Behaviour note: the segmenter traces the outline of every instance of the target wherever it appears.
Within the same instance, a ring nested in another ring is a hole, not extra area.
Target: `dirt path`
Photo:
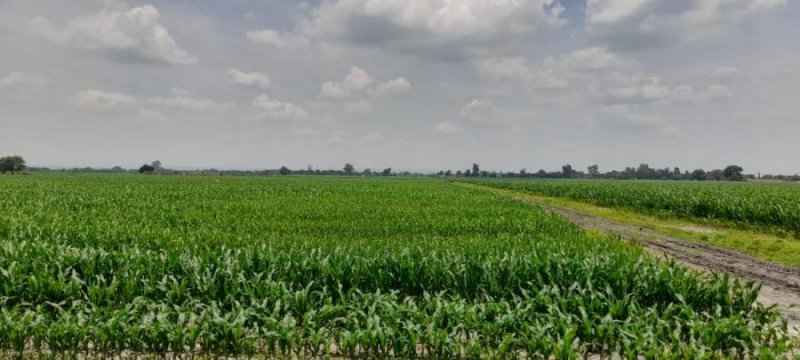
[[[510,196],[518,200],[536,205],[565,217],[574,223],[588,229],[616,235],[623,239],[638,242],[650,251],[659,254],[666,254],[678,261],[691,267],[711,272],[726,272],[741,279],[755,280],[763,283],[758,301],[765,305],[774,305],[784,313],[789,323],[790,328],[800,328],[800,268],[796,268],[779,265],[760,260],[732,251],[718,248],[710,245],[692,242],[664,235],[646,228],[624,224],[565,208],[547,205],[517,197]],[[507,195],[482,186],[480,187],[501,195]]]

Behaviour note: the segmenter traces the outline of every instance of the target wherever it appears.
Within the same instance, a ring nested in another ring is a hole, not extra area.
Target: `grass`
[[[0,176],[0,351],[6,354],[55,354],[81,357],[147,354],[169,356],[225,356],[318,357],[541,358],[572,359],[590,354],[618,355],[628,358],[713,358],[744,355],[762,358],[783,358],[792,351],[792,341],[777,311],[757,304],[758,285],[729,279],[726,275],[704,275],[647,257],[642,250],[609,237],[586,233],[564,219],[513,200],[435,180],[319,177],[215,177],[108,175]]]
[[[678,181],[625,181],[603,180],[520,180],[474,179],[473,182],[545,196],[564,198],[605,207],[625,209],[657,216],[689,220],[693,222],[766,232],[782,236],[793,236],[800,240],[800,188],[794,184],[759,183],[749,182],[700,182]]]
[[[564,198],[554,197],[497,188],[482,186],[485,190],[508,197],[528,202],[560,207],[571,209],[602,218],[625,224],[647,228],[669,236],[712,245],[722,248],[736,251],[759,259],[790,266],[800,267],[800,241],[790,236],[745,229],[725,225],[721,222],[711,223],[707,221],[697,222],[675,218],[671,216],[660,216],[642,213],[621,208],[610,208]],[[461,186],[476,186],[469,184],[465,184]]]

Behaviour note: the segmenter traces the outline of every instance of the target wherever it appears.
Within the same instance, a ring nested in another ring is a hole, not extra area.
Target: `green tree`
[[[599,177],[600,173],[599,170],[599,166],[595,164],[588,167],[588,169],[587,169],[590,176],[595,177]]]
[[[144,174],[152,174],[156,169],[154,166],[146,164],[144,164],[138,169],[139,173]]]
[[[472,171],[471,172],[472,176],[479,176],[480,174],[480,168],[478,164],[477,163],[473,163],[472,167]]]
[[[570,164],[565,164],[567,165],[562,166],[562,171],[563,177],[567,178],[571,178],[574,176],[575,172],[575,171]]]
[[[285,166],[282,166],[278,171],[280,175],[289,175],[291,172],[291,170]]]
[[[723,175],[726,180],[735,181],[740,181],[744,179],[743,174],[744,169],[740,166],[736,165],[728,165],[723,171]]]
[[[392,169],[391,168],[387,168],[385,169],[384,169],[382,173],[383,173],[384,176],[390,176],[392,172]]]
[[[354,167],[352,164],[348,163],[347,163],[344,168],[343,171],[344,169],[345,174],[352,174],[354,171]]]
[[[8,156],[0,158],[0,173],[6,174],[6,172],[10,172],[13,174],[20,171],[24,170],[26,167],[26,161],[20,156],[16,155],[14,156]]]

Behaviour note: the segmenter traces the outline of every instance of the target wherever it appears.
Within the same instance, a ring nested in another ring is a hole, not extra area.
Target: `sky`
[[[305,2],[282,0],[72,0],[0,0],[0,154],[22,154],[30,165],[61,167],[81,166],[135,168],[158,158],[166,168],[273,169],[284,165],[293,168],[340,168],[351,162],[356,168],[422,170],[468,169],[474,161],[489,171],[557,170],[567,163],[580,170],[597,163],[602,171],[648,163],[651,167],[716,168],[739,163],[747,172],[798,174],[800,165],[800,2],[789,0],[327,0]]]

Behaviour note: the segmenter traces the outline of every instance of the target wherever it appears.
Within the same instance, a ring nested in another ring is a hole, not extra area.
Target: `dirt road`
[[[774,305],[784,313],[789,323],[790,328],[800,328],[800,268],[787,267],[760,260],[735,252],[700,243],[691,242],[655,232],[649,229],[620,223],[565,208],[546,205],[519,197],[509,196],[521,201],[534,204],[552,212],[556,213],[585,228],[616,235],[621,238],[640,243],[648,250],[660,254],[666,254],[677,261],[694,268],[715,273],[726,272],[741,279],[757,280],[763,284],[758,301],[765,305]],[[482,186],[477,186],[501,195],[507,195]]]

